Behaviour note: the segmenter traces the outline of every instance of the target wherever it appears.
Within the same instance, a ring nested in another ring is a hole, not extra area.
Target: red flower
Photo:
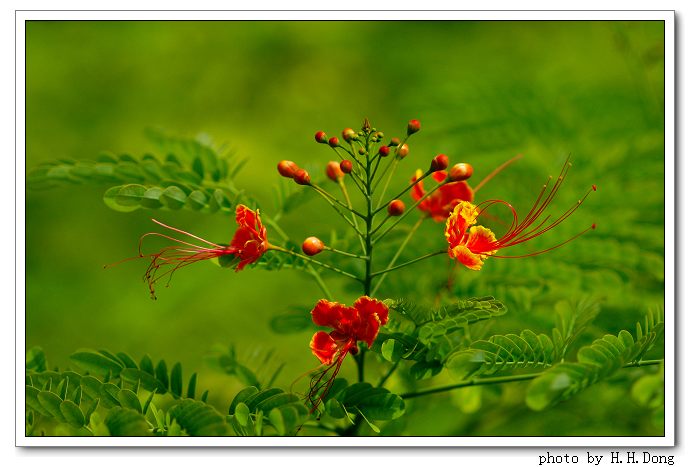
[[[159,280],[167,276],[169,283],[175,271],[196,262],[233,254],[237,263],[235,270],[240,271],[248,264],[257,261],[270,246],[266,238],[266,230],[261,222],[258,209],[256,213],[243,205],[238,205],[236,209],[236,220],[238,227],[229,245],[222,245],[211,242],[189,233],[162,223],[154,219],[153,221],[163,227],[191,238],[183,240],[162,233],[152,232],[143,235],[140,240],[139,247],[139,257],[150,257],[151,261],[145,273],[144,278],[148,283],[152,298],[156,299],[154,287]],[[144,238],[149,236],[158,236],[176,243],[166,247],[156,253],[150,254],[142,254],[142,243]]]
[[[352,307],[348,307],[342,304],[321,299],[311,312],[313,323],[334,329],[329,333],[320,330],[312,337],[310,345],[313,354],[318,358],[320,362],[328,367],[313,378],[311,383],[308,397],[314,410],[331,386],[345,357],[350,353],[354,355],[358,352],[357,341],[363,341],[370,348],[378,334],[380,327],[388,322],[388,307],[382,302],[367,296],[363,296],[356,300]]]
[[[472,201],[474,198],[474,193],[471,187],[464,181],[448,183],[442,186],[417,206],[421,210],[427,213],[434,221],[439,222],[445,221],[458,203],[461,201]],[[411,195],[415,202],[419,201],[426,193],[422,180],[412,186]],[[434,172],[431,176],[436,182],[440,183],[447,179],[447,172],[444,170]],[[411,180],[412,183],[421,178],[423,174],[422,170],[417,170],[416,174]]]
[[[592,191],[596,191],[595,185],[576,204],[554,219],[550,215],[542,217],[547,207],[555,197],[571,165],[567,161],[551,190],[547,191],[550,180],[544,185],[528,214],[521,220],[513,207],[507,202],[500,200],[488,200],[476,206],[468,201],[460,201],[447,220],[445,234],[449,244],[448,255],[471,269],[480,270],[486,258],[490,256],[501,258],[518,258],[538,255],[559,247],[595,228],[594,224],[589,228],[559,244],[544,250],[517,256],[500,256],[495,254],[500,250],[526,242],[543,234],[557,226],[572,214]],[[513,217],[510,227],[504,235],[497,239],[494,233],[488,228],[481,226],[474,226],[479,215],[491,206],[497,204],[501,204],[509,208]]]

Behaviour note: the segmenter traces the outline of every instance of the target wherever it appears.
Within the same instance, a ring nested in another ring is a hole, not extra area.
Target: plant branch
[[[420,261],[438,255],[447,253],[446,249],[441,251],[430,253],[417,258],[395,266],[387,268],[383,270],[375,272],[371,274],[372,277],[383,274],[385,274],[391,271],[402,268]]]

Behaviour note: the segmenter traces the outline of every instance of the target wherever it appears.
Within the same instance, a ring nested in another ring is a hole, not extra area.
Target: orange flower
[[[329,333],[322,331],[317,331],[311,339],[310,346],[313,354],[318,358],[320,362],[328,367],[318,373],[311,381],[308,398],[314,410],[329,390],[347,354],[358,354],[357,341],[363,341],[370,348],[378,334],[380,327],[388,322],[388,308],[383,302],[363,295],[350,307],[323,299],[319,301],[311,312],[313,322],[319,326],[329,327],[334,330]]]
[[[490,256],[502,258],[515,258],[539,255],[559,247],[571,241],[590,230],[595,228],[595,224],[564,242],[544,250],[523,255],[515,256],[499,256],[495,254],[500,250],[526,242],[545,233],[558,225],[571,215],[591,192],[597,190],[595,185],[587,192],[583,198],[557,218],[549,222],[551,216],[542,217],[545,210],[554,198],[564,179],[571,164],[567,161],[559,177],[551,189],[547,192],[551,177],[543,187],[528,214],[521,220],[512,206],[507,202],[500,200],[491,200],[475,205],[467,201],[460,201],[456,206],[446,222],[445,234],[449,245],[448,253],[450,257],[455,259],[470,269],[480,270],[486,258]],[[498,239],[490,229],[482,226],[475,226],[478,216],[495,204],[501,204],[509,208],[513,216],[513,220],[507,232]]]
[[[422,211],[427,213],[434,221],[439,222],[446,220],[457,204],[461,201],[473,201],[474,195],[472,188],[464,181],[448,183],[442,186],[417,206]],[[412,186],[411,195],[415,202],[419,201],[426,193],[422,180]],[[447,177],[447,172],[444,170],[433,172],[432,176],[435,181],[439,183],[443,182]],[[424,176],[422,170],[417,170],[415,175],[411,180],[412,183]]]
[[[236,209],[236,220],[238,227],[229,245],[223,245],[214,243],[179,229],[167,225],[153,219],[154,223],[190,238],[184,240],[156,232],[151,232],[143,235],[140,240],[139,247],[139,257],[150,257],[151,261],[144,275],[144,280],[148,283],[151,295],[155,299],[155,284],[161,279],[167,276],[169,283],[175,271],[181,268],[199,261],[223,257],[230,255],[234,256],[231,264],[237,263],[235,270],[240,271],[247,265],[258,260],[270,246],[266,237],[266,230],[261,222],[258,210],[255,212],[243,205],[238,205]],[[149,236],[158,236],[176,243],[166,247],[156,253],[148,254],[142,254],[142,241]]]

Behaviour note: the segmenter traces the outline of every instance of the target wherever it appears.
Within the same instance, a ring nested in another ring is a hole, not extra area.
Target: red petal
[[[313,354],[324,364],[331,364],[338,350],[337,344],[329,334],[323,331],[319,331],[311,338],[310,347]]]
[[[386,325],[388,318],[388,307],[382,302],[363,295],[354,303],[354,308],[358,311],[360,318],[355,334],[357,339],[366,342],[369,347],[372,345],[378,334],[381,325]]]
[[[432,176],[436,182],[440,183],[444,181],[447,177],[447,171],[443,170],[439,171],[437,171],[432,174]]]
[[[482,226],[475,226],[470,229],[468,238],[466,244],[467,248],[473,253],[483,255],[491,255],[496,253],[496,237],[490,229]]]
[[[348,307],[336,302],[330,302],[324,299],[319,301],[311,312],[313,322],[317,325],[330,327],[336,329],[340,329],[340,323],[342,320],[344,310]]]
[[[482,255],[476,254],[471,252],[465,245],[460,245],[455,247],[449,251],[449,255],[457,260],[464,265],[470,269],[475,270],[480,270],[483,265],[483,260]]]
[[[239,227],[248,226],[253,229],[255,226],[257,217],[256,213],[244,205],[239,204],[236,209],[236,221]]]
[[[423,181],[420,181],[413,186],[410,194],[414,201],[418,201],[420,199],[424,196],[425,192],[423,185]],[[412,177],[411,182],[414,182],[420,178],[423,174],[422,170],[417,170],[414,177]],[[423,201],[419,206],[420,207],[425,204]]]

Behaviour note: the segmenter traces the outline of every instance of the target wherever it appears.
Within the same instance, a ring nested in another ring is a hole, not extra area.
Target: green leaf
[[[107,408],[121,406],[118,398],[120,388],[115,385],[111,383],[105,383],[100,386],[99,391],[99,398],[103,406]]]
[[[139,208],[143,197],[147,189],[145,186],[136,184],[130,184],[128,185],[116,186],[109,189],[104,193],[103,198],[106,205],[112,209],[123,212],[130,212]]]
[[[154,391],[150,392],[150,393],[145,402],[142,408],[141,413],[145,415],[146,415],[151,404],[154,396],[156,393],[155,389]]]
[[[160,196],[160,200],[164,206],[172,210],[179,210],[184,206],[187,199],[187,196],[183,190],[178,186],[173,185],[168,187],[164,190]]]
[[[182,368],[180,363],[178,361],[173,367],[171,371],[170,382],[170,390],[173,395],[177,397],[181,397],[183,388],[182,375]]]
[[[129,408],[115,407],[109,411],[104,422],[109,431],[112,436],[145,436],[149,435],[148,424],[142,414]]]
[[[340,402],[347,411],[351,413],[360,413],[369,420],[392,420],[398,418],[404,413],[405,405],[403,399],[384,388],[376,388],[368,383],[356,383],[341,391],[334,399]]]
[[[398,341],[394,339],[389,339],[384,341],[381,347],[381,353],[384,358],[388,361],[393,363],[399,361],[403,356],[404,352],[404,348],[403,344]]]
[[[180,425],[189,435],[196,436],[220,436],[227,434],[227,425],[223,416],[214,408],[202,402],[189,399],[184,399],[170,410],[171,418],[177,421]]]
[[[242,403],[259,392],[258,388],[254,387],[247,387],[240,391],[235,397],[231,403],[229,409],[228,414],[233,415],[238,404]]]
[[[88,351],[74,352],[69,358],[77,365],[85,370],[100,376],[105,376],[110,373],[114,376],[118,376],[123,367],[121,363],[96,352]]]
[[[139,368],[143,371],[151,375],[152,376],[156,375],[155,374],[153,363],[149,355],[145,354],[142,358],[140,362]]]
[[[84,425],[85,421],[85,417],[78,405],[73,402],[69,400],[61,401],[60,410],[66,421],[72,425],[76,427],[80,427]]]
[[[163,394],[167,392],[166,386],[160,381],[149,373],[143,371],[138,369],[131,368],[127,368],[121,371],[120,377],[124,380],[135,385],[138,381],[143,388],[149,391],[153,391],[156,390],[158,394]]]
[[[59,422],[67,422],[60,408],[62,401],[57,395],[51,392],[47,391],[40,391],[37,395],[37,399],[43,409]]]
[[[189,380],[187,392],[187,398],[193,399],[195,397],[195,393],[197,380],[197,373],[193,373]]]
[[[42,406],[38,399],[39,390],[31,386],[26,385],[25,388],[26,400],[25,398],[26,405],[30,407],[34,410],[42,415],[47,416],[51,416],[51,412]]]
[[[140,413],[143,413],[142,407],[140,402],[136,394],[132,391],[128,389],[122,389],[117,393],[117,398],[119,402],[122,407],[131,409],[135,410]]]
[[[246,404],[240,403],[235,407],[234,416],[235,418],[241,426],[247,426],[249,419],[250,415],[250,411]]]
[[[116,355],[126,368],[138,368],[138,367],[135,361],[127,354],[123,352],[118,352]]]
[[[169,382],[167,366],[166,362],[164,360],[160,360],[157,365],[155,369],[155,375],[156,379],[160,382],[162,386],[166,389],[169,387]]]
[[[44,351],[41,347],[33,347],[27,351],[26,356],[26,370],[31,371],[42,372],[47,370],[47,362]]]

